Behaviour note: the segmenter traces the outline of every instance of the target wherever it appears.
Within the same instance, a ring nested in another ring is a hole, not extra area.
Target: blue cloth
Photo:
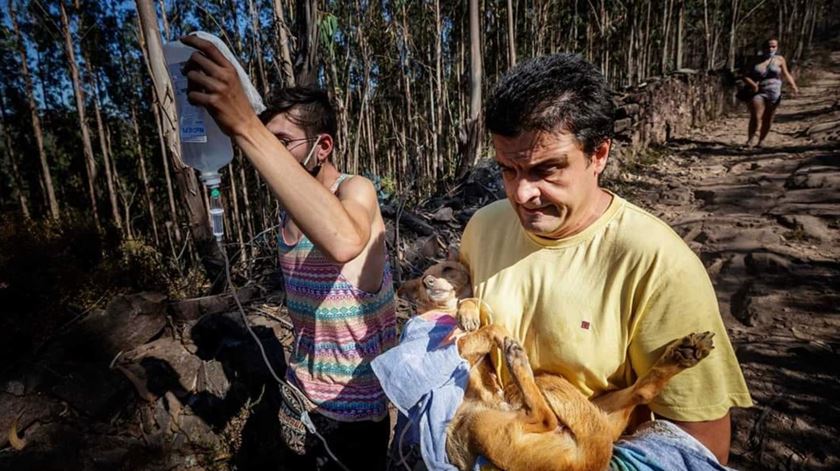
[[[729,471],[727,467],[721,465],[712,453],[693,437],[673,423],[663,420],[644,423],[635,434],[619,441],[614,445],[612,458],[609,467],[609,471]]]
[[[446,341],[456,326],[456,320],[450,315],[442,315],[434,318],[415,317],[406,323],[399,345],[378,356],[370,364],[385,393],[405,418],[398,421],[395,440],[404,439],[406,443],[419,443],[424,463],[430,471],[458,471],[448,461],[445,448],[447,427],[461,403],[468,383],[469,363],[458,355],[457,344]]]

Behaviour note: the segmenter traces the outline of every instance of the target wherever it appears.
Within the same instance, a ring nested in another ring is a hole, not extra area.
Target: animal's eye
[[[443,268],[442,273],[445,274],[450,273],[455,270],[453,267],[448,266]]]

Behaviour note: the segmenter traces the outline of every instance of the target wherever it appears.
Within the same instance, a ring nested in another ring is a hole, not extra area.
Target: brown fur
[[[458,352],[472,367],[464,399],[447,431],[447,452],[450,462],[461,470],[471,470],[478,455],[482,455],[499,468],[509,471],[595,471],[607,468],[612,452],[612,445],[624,431],[635,407],[652,401],[674,375],[697,364],[713,350],[712,333],[695,333],[671,342],[653,368],[628,388],[610,392],[590,401],[576,388],[561,376],[544,373],[534,375],[524,351],[519,343],[511,338],[503,327],[491,324],[480,327],[482,318],[489,315],[487,306],[477,299],[471,298],[469,278],[466,269],[456,262],[449,261],[432,266],[419,279],[408,281],[397,293],[416,302],[419,312],[444,310],[457,316],[462,334],[457,339]],[[495,346],[501,349],[513,380],[503,391],[487,356]]]

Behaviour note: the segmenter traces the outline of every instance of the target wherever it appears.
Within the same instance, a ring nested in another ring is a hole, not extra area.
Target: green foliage
[[[371,181],[376,189],[378,201],[382,205],[390,201],[396,192],[396,183],[394,179],[390,177],[370,174],[371,173],[364,173],[363,175]]]
[[[324,13],[319,23],[319,31],[321,43],[323,46],[331,49],[333,48],[333,40],[335,35],[338,30],[338,22],[337,17],[329,13]]]

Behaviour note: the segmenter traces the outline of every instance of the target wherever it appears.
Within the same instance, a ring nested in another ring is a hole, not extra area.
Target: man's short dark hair
[[[268,108],[259,115],[261,121],[266,124],[280,114],[286,114],[289,120],[302,128],[308,137],[318,134],[328,134],[334,138],[337,138],[337,125],[336,112],[330,101],[327,93],[323,90],[312,87],[288,87],[280,90],[271,96],[266,104]]]
[[[492,133],[514,138],[523,132],[536,131],[552,132],[563,130],[573,133],[588,157],[600,143],[613,135],[613,105],[610,89],[601,73],[591,64],[576,54],[561,53],[523,61],[505,74],[492,89],[485,106],[486,127]]]

